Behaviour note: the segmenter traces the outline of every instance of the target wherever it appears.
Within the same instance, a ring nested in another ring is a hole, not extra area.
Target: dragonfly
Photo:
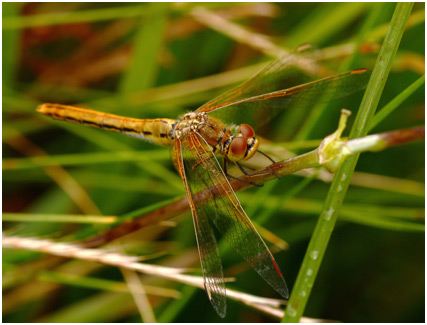
[[[245,212],[229,181],[232,176],[225,171],[228,164],[233,164],[248,175],[256,175],[256,171],[245,168],[245,162],[262,153],[259,149],[259,138],[255,133],[254,128],[273,118],[280,111],[302,105],[313,106],[320,102],[347,96],[361,90],[367,85],[368,74],[366,69],[358,69],[293,86],[289,83],[289,78],[294,76],[295,60],[285,57],[275,60],[249,80],[178,119],[159,118],[153,119],[142,119],[125,117],[67,105],[45,103],[38,107],[37,111],[51,118],[121,133],[148,141],[157,145],[172,146],[171,157],[183,181],[192,215],[205,289],[209,300],[217,314],[223,318],[226,314],[226,289],[223,270],[217,242],[211,224],[215,226],[229,244],[249,263],[251,267],[285,299],[289,299],[289,291],[283,275],[273,255]],[[229,120],[250,121],[252,123],[226,124],[227,116]]]

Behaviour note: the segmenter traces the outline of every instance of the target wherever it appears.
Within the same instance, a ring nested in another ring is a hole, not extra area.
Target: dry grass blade
[[[143,286],[136,272],[128,270],[124,268],[120,268],[122,273],[139,311],[143,322],[146,323],[156,323],[156,318]]]
[[[205,25],[239,42],[247,45],[266,54],[266,55],[278,58],[286,56],[290,56],[290,52],[274,44],[268,37],[248,30],[202,7],[197,7],[191,11],[191,16],[200,23]],[[311,60],[308,60],[302,57],[292,56],[293,60],[292,62],[302,70],[312,74],[319,72],[319,66]]]
[[[287,51],[277,46],[264,35],[250,31],[228,20],[217,14],[202,7],[197,7],[191,11],[190,14],[196,21],[230,37],[231,38],[241,43],[245,44],[270,56],[279,57],[290,54]]]
[[[6,248],[13,248],[24,249],[41,252],[53,255],[80,259],[119,267],[124,269],[162,277],[204,289],[203,277],[181,274],[186,269],[175,268],[138,263],[139,258],[135,256],[130,256],[114,253],[110,253],[104,250],[96,249],[87,249],[76,245],[64,243],[57,243],[45,239],[27,238],[15,236],[8,236],[3,233],[2,246]],[[283,304],[283,300],[260,297],[229,289],[227,289],[227,296],[234,300],[239,301],[249,306],[262,305],[277,307]]]

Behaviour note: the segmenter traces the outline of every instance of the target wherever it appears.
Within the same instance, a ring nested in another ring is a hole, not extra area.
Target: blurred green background
[[[292,51],[301,44],[310,43],[318,50],[321,63],[334,73],[353,68],[372,68],[396,4],[345,3],[3,3],[3,97],[3,195],[4,231],[9,235],[54,238],[60,241],[74,240],[83,233],[96,234],[106,226],[73,222],[19,222],[15,213],[32,215],[65,214],[118,216],[184,195],[184,187],[170,160],[168,148],[157,147],[139,140],[83,126],[50,120],[35,112],[37,105],[44,102],[72,104],[125,116],[144,118],[177,117],[192,110],[257,72],[260,63],[274,60],[274,49],[280,48]],[[425,316],[424,143],[413,143],[374,153],[362,153],[304,315],[310,317],[348,322],[423,322]],[[3,322],[141,322],[141,317],[130,293],[113,291],[112,284],[125,283],[119,269],[82,261],[64,262],[27,251],[3,249]],[[297,192],[304,178],[292,175],[237,193],[243,206],[251,218],[289,244],[289,250],[279,250],[281,240],[272,240],[272,249],[291,290],[328,189],[328,182],[315,179]],[[175,290],[171,297],[155,293],[148,296],[158,322],[269,322],[278,320],[228,298],[227,317],[223,320],[216,315],[204,291],[156,277],[142,276],[142,283]],[[114,242],[129,254],[147,255],[161,254],[146,262],[163,265],[200,268],[191,216],[188,211],[166,223],[151,224]],[[359,93],[302,115],[295,111],[285,112],[260,133],[268,139],[298,153],[312,149],[307,140],[320,139],[335,130],[341,107],[356,111],[363,95]],[[425,3],[416,3],[414,7],[379,105],[379,110],[425,73]],[[236,276],[237,280],[226,287],[261,296],[279,298],[275,292],[231,250],[221,241],[222,260],[226,276]],[[424,84],[370,132],[376,133],[424,124]],[[50,156],[58,162],[52,165],[29,157],[42,155]],[[69,282],[54,276],[59,273],[78,274],[77,278]],[[363,29],[369,19],[375,19],[368,31]],[[227,20],[218,22],[215,17]]]

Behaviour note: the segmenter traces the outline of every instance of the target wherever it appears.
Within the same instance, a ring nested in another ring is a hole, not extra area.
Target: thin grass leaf
[[[101,224],[109,224],[114,223],[118,218],[114,216],[99,216],[83,215],[85,216],[77,215],[65,215],[43,214],[35,214],[13,213],[3,213],[2,215],[3,221],[18,222],[46,222],[69,223],[78,223]]]
[[[168,160],[169,156],[168,152],[163,150],[148,150],[143,152],[131,151],[102,152],[94,153],[67,154],[63,155],[37,156],[26,158],[12,158],[3,160],[3,170],[16,170],[47,167],[60,165],[63,166],[73,166],[110,163],[125,162],[144,162]]]
[[[106,291],[118,292],[127,293],[129,292],[127,285],[122,282],[109,280],[93,277],[78,276],[64,273],[57,273],[49,271],[44,271],[39,274],[38,280],[79,287],[99,290]],[[151,295],[155,295],[172,298],[177,298],[182,295],[176,290],[154,286],[148,285],[144,285],[144,291]]]
[[[391,224],[395,222],[397,225],[402,223],[415,224],[414,222],[423,222],[425,213],[424,209],[419,209],[407,208],[400,206],[386,207],[388,206],[360,204],[356,205],[352,204],[344,204],[341,209],[339,219],[340,220],[369,226],[377,220],[388,220]],[[323,205],[322,201],[290,197],[284,202],[280,196],[271,195],[263,201],[260,207],[268,212],[270,207],[274,207],[284,215],[303,214],[318,215],[322,210]],[[243,203],[254,201],[254,196],[242,193],[240,196]],[[371,223],[367,222],[366,219],[372,219]],[[419,224],[415,227],[419,230]],[[397,226],[392,230],[398,230]],[[406,229],[401,230],[406,232]],[[379,221],[377,224],[380,225]]]
[[[390,24],[391,23],[386,23],[384,24],[379,26],[374,29],[368,33],[367,38],[367,40],[372,42],[376,42],[382,39],[386,34],[389,28]],[[418,25],[424,22],[425,22],[425,9],[421,9],[414,12],[412,12],[408,20],[407,24],[405,28],[409,29]]]
[[[81,299],[62,308],[47,314],[44,317],[40,318],[40,322],[47,323],[61,323],[65,322],[76,323],[88,323],[103,322],[110,323],[119,320],[124,315],[130,312],[134,313],[136,312],[136,308],[132,298],[128,293],[116,293],[106,292],[104,293],[96,294],[89,297]]]
[[[385,218],[367,214],[348,212],[345,217],[345,220],[359,224],[382,229],[389,230],[398,231],[421,232],[421,233],[425,232],[425,225],[420,223],[411,222],[400,220]]]
[[[2,75],[3,87],[10,87],[13,81],[16,72],[18,58],[20,31],[3,31],[2,38],[2,46],[3,50],[2,61]],[[5,20],[9,19],[11,20],[18,19],[21,6],[21,4],[17,3],[2,3],[2,26],[3,30],[5,25]]]
[[[307,43],[320,45],[340,30],[345,29],[350,24],[367,9],[367,3],[329,3],[327,6],[319,7],[307,17],[293,30],[291,35],[286,41],[287,48],[295,48],[302,44]],[[318,23],[322,20],[322,24]],[[329,17],[326,20],[325,17]]]
[[[371,4],[372,8],[369,13],[359,31],[354,42],[354,50],[350,56],[341,67],[340,71],[345,71],[359,67],[354,66],[358,56],[360,56],[358,49],[365,38],[367,33],[371,30],[376,23],[383,14],[383,11],[385,4],[378,3],[376,4]],[[311,110],[308,117],[304,121],[303,126],[299,129],[297,134],[293,137],[295,141],[301,141],[309,138],[310,135],[313,131],[318,123],[322,118],[326,118],[327,113],[332,111],[331,107],[334,106],[325,102],[324,104],[316,105],[313,110]]]
[[[31,15],[23,16],[5,19],[3,21],[2,28],[6,30],[11,29],[20,29],[39,26],[47,26],[77,23],[92,22],[116,19],[142,16],[146,13],[145,9],[147,5],[129,5],[111,8],[94,9],[65,12],[59,12]]]
[[[374,117],[370,126],[370,129],[373,129],[386,118],[391,114],[408,98],[418,89],[425,83],[425,75],[423,75],[404,90],[394,98],[386,105],[380,110],[378,112]]]
[[[127,151],[131,149],[130,147],[123,142],[116,140],[114,136],[109,134],[108,132],[103,132],[99,130],[92,129],[83,127],[77,127],[73,125],[66,123],[57,123],[60,127],[64,128],[73,133],[83,138],[88,141],[96,144],[104,149],[109,150],[113,152],[118,151]],[[165,167],[160,164],[151,164],[137,163],[137,166],[149,173],[154,175],[159,178],[169,183],[176,188],[181,189],[182,187],[182,183],[178,176]]]
[[[166,200],[132,211],[123,215],[119,216],[116,222],[110,226],[114,231],[118,231],[113,227],[119,228],[118,225],[123,224],[126,229],[126,222],[132,219],[136,219],[136,217],[143,216],[155,211],[177,201],[177,197],[172,199]],[[87,229],[84,229],[75,233],[75,239],[78,240],[86,239],[87,237],[92,236],[99,233],[98,239],[101,239],[105,235],[101,231],[110,228],[109,226],[107,227],[99,228],[99,227]],[[152,224],[159,222],[161,220],[152,220],[151,223]],[[97,239],[93,239],[94,243]],[[129,230],[134,232],[134,229]],[[163,220],[167,218],[160,218]],[[127,234],[125,233],[120,235]]]
[[[188,286],[184,286],[181,291],[180,299],[172,300],[174,301],[169,302],[165,310],[161,314],[158,318],[158,323],[172,323],[178,317],[191,301],[191,300],[198,291],[196,287]]]
[[[130,93],[147,89],[153,86],[157,78],[158,65],[163,43],[165,26],[166,28],[168,10],[171,4],[164,2],[150,3],[145,6],[149,7],[144,9],[145,15],[144,20],[142,20],[133,44],[133,51],[129,66],[122,76],[119,89],[121,93]]]
[[[153,308],[148,298],[143,285],[142,286],[141,280],[138,276],[136,272],[122,268],[121,267],[121,272],[125,280],[132,295],[134,302],[137,306],[140,315],[143,323],[156,323],[156,318],[154,313]]]

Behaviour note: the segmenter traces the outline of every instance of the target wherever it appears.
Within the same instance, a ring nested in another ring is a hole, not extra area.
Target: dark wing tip
[[[220,318],[225,318],[226,314],[226,309],[222,310],[215,310]]]
[[[289,299],[289,290],[287,285],[286,282],[282,276],[281,280],[283,280],[280,284],[276,284],[273,288],[285,299]]]
[[[284,280],[278,284],[274,286],[273,286],[276,291],[282,295],[285,299],[289,299],[289,290],[287,286],[286,282],[275,260],[276,259],[272,259],[272,262],[276,271],[281,279],[282,280]]]
[[[211,304],[213,307],[218,316],[222,318],[225,318],[226,314],[226,302],[225,297],[212,297],[212,299],[209,299]]]
[[[278,292],[282,295],[283,299],[284,297],[287,301],[289,298],[289,290],[287,286],[285,280],[284,283],[284,288]]]

